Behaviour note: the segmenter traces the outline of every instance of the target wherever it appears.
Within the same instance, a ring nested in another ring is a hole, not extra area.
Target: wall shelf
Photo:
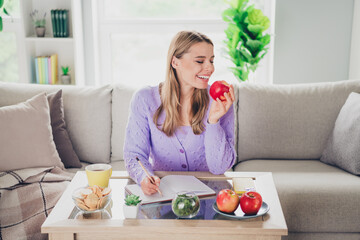
[[[23,22],[25,41],[26,68],[27,74],[27,82],[35,82],[35,68],[34,59],[38,56],[48,56],[54,54],[58,54],[58,79],[60,79],[61,71],[61,66],[70,66],[71,85],[85,85],[84,54],[83,33],[82,16],[82,1],[76,0],[27,0],[25,1],[20,1],[20,10]],[[53,37],[53,33],[51,17],[51,9],[67,9],[69,12],[69,37],[63,38]],[[39,38],[35,36],[35,31],[30,14],[33,10],[37,10],[41,15],[46,13],[46,27],[45,37]]]
[[[73,42],[74,40],[74,39],[69,37],[67,38],[55,38],[51,36],[46,36],[45,34],[45,37],[40,38],[35,36],[25,37],[26,41],[33,42],[49,42],[47,41],[54,42]]]

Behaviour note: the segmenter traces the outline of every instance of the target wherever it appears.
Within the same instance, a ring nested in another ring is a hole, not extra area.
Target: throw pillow
[[[61,160],[66,168],[81,168],[82,166],[78,157],[74,150],[70,137],[67,130],[64,115],[63,103],[62,94],[62,90],[57,91],[57,92],[49,94],[47,98],[49,103],[51,123],[53,138],[59,155]]]
[[[320,159],[322,162],[339,167],[347,171],[356,175],[360,175],[360,144],[360,94],[352,92],[349,96],[341,109],[337,118],[335,124],[334,128],[328,140],[325,148]]]
[[[64,166],[59,157],[53,138],[50,122],[49,104],[48,103],[46,93],[42,93],[24,102],[14,105],[2,107],[0,109],[0,171],[7,171],[19,169],[39,167],[45,167],[58,166],[64,169]]]

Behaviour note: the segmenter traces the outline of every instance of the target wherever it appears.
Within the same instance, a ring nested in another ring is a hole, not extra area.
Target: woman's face
[[[211,44],[205,42],[201,42],[195,44],[191,46],[188,52],[183,55],[180,59],[173,57],[172,66],[176,69],[176,73],[181,86],[183,88],[189,87],[201,89],[207,89],[208,83],[210,77],[214,71],[214,67],[213,62],[214,58],[213,47]]]

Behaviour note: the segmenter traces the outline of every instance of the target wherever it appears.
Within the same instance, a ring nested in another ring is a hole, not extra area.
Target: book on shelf
[[[51,68],[51,72],[52,84],[54,84],[58,83],[58,63],[57,54],[54,54],[50,56]]]
[[[198,196],[207,196],[216,195],[216,192],[205,184],[199,180],[195,176],[183,175],[167,175],[161,179],[159,188],[162,193],[162,197],[158,192],[152,195],[145,195],[141,188],[138,184],[131,184],[126,186],[125,189],[129,194],[133,194],[139,196],[142,201],[141,204],[146,204],[160,202],[171,201],[174,197],[177,192],[186,191],[190,191],[194,192]]]
[[[59,37],[63,37],[64,36],[63,33],[63,10],[58,10],[59,12],[58,16],[59,18],[59,27],[60,25],[59,33]]]
[[[63,29],[64,33],[64,37],[68,37],[69,35],[69,25],[68,14],[68,10],[64,10],[63,13],[63,25],[64,23]]]
[[[34,58],[35,68],[35,83],[42,84],[55,84],[58,82],[57,79],[57,54],[53,54],[50,56],[39,56]]]
[[[40,80],[39,81],[40,77],[39,74],[40,70],[39,69],[38,58],[34,58],[35,72],[35,81],[37,84]]]
[[[51,10],[51,18],[53,33],[53,37],[57,37],[56,27],[55,16],[55,10]]]
[[[47,62],[47,72],[48,84],[53,84],[52,74],[51,71],[51,56],[46,58]]]
[[[48,71],[48,63],[47,58],[49,57],[44,57],[42,58],[42,62],[43,66],[42,64],[44,70],[43,73],[45,81],[44,82],[45,84],[49,84]]]
[[[59,33],[60,29],[59,13],[59,12],[58,10],[54,10],[55,12],[55,24],[56,28],[55,26],[56,37],[60,37]]]
[[[69,10],[63,9],[52,9],[51,11],[51,15],[53,32],[53,36],[56,37],[69,37]]]

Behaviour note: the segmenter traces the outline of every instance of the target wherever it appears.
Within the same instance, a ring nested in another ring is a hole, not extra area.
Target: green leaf
[[[0,0],[0,8],[2,8],[4,4],[4,0]]]
[[[248,40],[246,44],[246,46],[250,51],[251,52],[253,57],[257,56],[258,53],[262,48],[263,43],[261,41],[257,40]]]
[[[261,23],[261,24],[264,28],[264,30],[268,29],[270,26],[270,19],[269,21],[268,17],[265,16],[265,17]]]
[[[3,11],[6,15],[10,16],[10,15],[4,7],[3,9]]]
[[[259,39],[263,44],[265,46],[270,43],[270,36],[271,35],[267,34],[266,35],[262,37]]]
[[[3,29],[2,17],[0,15],[0,33]]]
[[[238,3],[236,8],[238,11],[242,11],[246,6],[248,2],[248,0],[237,0]]]
[[[265,30],[270,26],[270,22],[268,18],[267,17],[263,15],[262,11],[259,9],[251,9],[253,10],[249,10],[248,19],[249,23],[253,25],[260,25],[264,27],[264,31]]]
[[[222,17],[224,21],[231,22],[237,12],[235,9],[229,8],[230,9],[226,9],[222,14]]]
[[[263,15],[262,11],[258,9],[254,9],[250,11],[249,12],[249,16],[248,14],[249,22],[250,23],[254,25],[259,24],[260,24],[264,16]]]
[[[263,33],[264,27],[261,25],[255,25],[249,24],[248,26],[248,30],[251,32],[255,39],[256,38],[257,38],[258,35],[261,35],[262,31]]]
[[[240,36],[239,35],[240,32],[239,29],[236,29],[234,33],[233,32],[232,45],[231,47],[235,49],[238,45]]]

